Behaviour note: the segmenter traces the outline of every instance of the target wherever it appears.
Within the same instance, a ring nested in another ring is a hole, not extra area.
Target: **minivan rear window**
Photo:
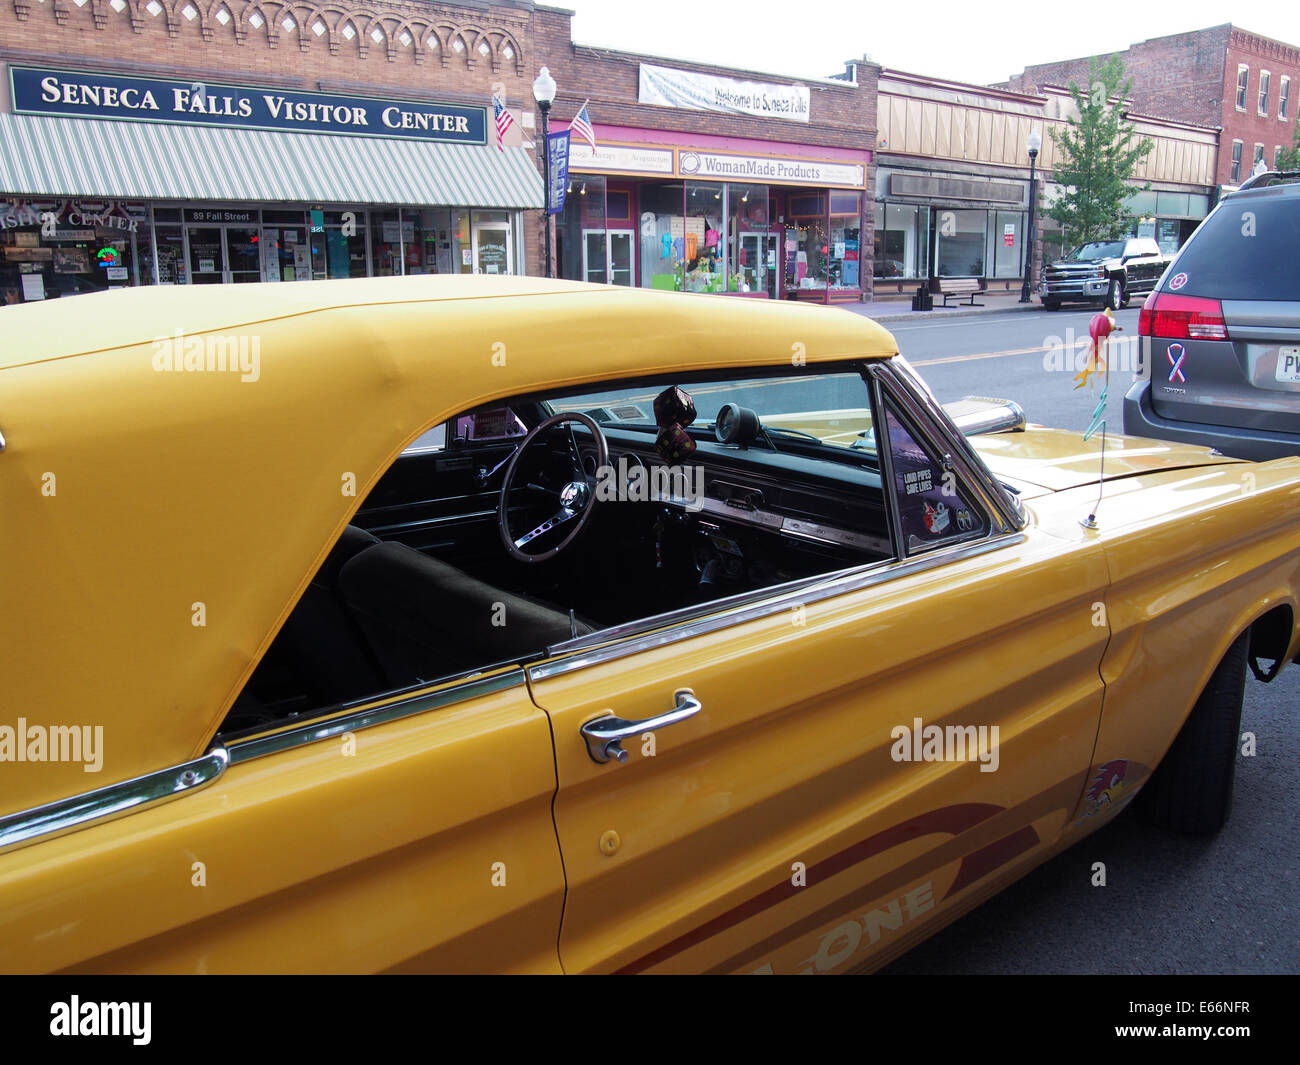
[[[1277,300],[1300,301],[1300,196],[1246,197],[1225,201],[1196,231],[1164,279],[1163,290],[1223,300]],[[1186,278],[1175,290],[1174,283],[1183,274]]]

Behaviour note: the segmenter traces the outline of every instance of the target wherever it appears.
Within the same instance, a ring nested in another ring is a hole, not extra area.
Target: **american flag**
[[[506,107],[503,100],[495,94],[492,99],[493,103],[496,129],[497,133],[497,148],[504,153],[504,139],[505,135],[513,125],[513,119]]]
[[[584,103],[571,123],[569,128],[571,132],[575,132],[585,140],[594,151],[597,146],[588,109],[589,100]]]

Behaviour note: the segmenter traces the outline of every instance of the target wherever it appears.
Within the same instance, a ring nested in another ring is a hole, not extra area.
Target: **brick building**
[[[532,156],[523,146],[532,109],[513,108],[517,121],[499,150],[489,101],[495,85],[514,106],[529,100],[538,63],[532,38],[539,15],[531,2],[437,4],[390,0],[322,6],[261,0],[0,0],[0,293],[9,301],[132,284],[229,282],[435,272],[522,272],[537,259],[542,183]]]
[[[1272,167],[1279,149],[1293,145],[1296,131],[1297,94],[1300,90],[1300,48],[1257,35],[1229,23],[1220,26],[1138,42],[1120,54],[1132,83],[1130,98],[1135,111],[1222,130],[1216,180],[1219,186],[1234,187],[1246,178],[1259,160]],[[1045,87],[1087,82],[1090,59],[1084,58],[1027,67],[1001,87],[1032,93]]]
[[[843,77],[802,80],[574,45],[557,18],[548,44],[549,65],[559,85],[553,120],[561,129],[587,100],[598,147],[572,138],[567,204],[557,220],[557,257],[560,277],[683,291],[708,291],[754,298],[790,298],[830,303],[856,301],[871,293],[872,216],[869,208],[876,120],[876,64],[853,63]]]
[[[546,64],[561,86],[551,116],[560,129],[589,98],[600,150],[574,146],[575,197],[557,221],[556,257],[561,275],[626,284],[827,300],[860,299],[871,287],[861,256],[871,246],[870,215],[863,215],[871,178],[875,88],[868,65],[861,81],[796,81],[574,46],[570,12],[521,0],[373,0],[324,6],[287,0],[0,0],[0,298],[9,302],[133,284],[231,282],[437,272],[542,273],[544,218],[533,79]],[[755,81],[775,106],[765,114],[746,114],[744,102],[686,98],[704,82],[728,92]],[[501,93],[514,121],[499,151],[491,98]],[[661,71],[654,103],[643,96],[644,68]]]

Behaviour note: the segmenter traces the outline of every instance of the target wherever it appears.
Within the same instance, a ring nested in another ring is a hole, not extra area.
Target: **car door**
[[[55,838],[39,836],[0,856],[0,971],[221,973],[418,971],[449,972],[554,972],[564,883],[550,812],[556,777],[548,721],[529,699],[523,675],[517,667],[378,701],[366,709],[227,743],[221,754],[163,773],[157,782],[132,781],[83,800],[80,813],[118,809],[140,795],[172,795],[174,781],[193,773],[191,792]],[[15,840],[18,824],[0,820],[0,847]]]
[[[599,636],[529,671],[533,698],[549,714],[555,739],[558,786],[554,812],[568,886],[559,955],[567,972],[719,971],[822,972],[879,964],[1044,855],[1067,823],[1082,790],[1102,705],[1098,665],[1107,637],[1092,608],[1106,577],[1100,552],[1036,530],[1004,530],[966,482],[962,461],[909,422],[932,466],[930,480],[904,503],[891,491],[899,558],[802,589],[783,591],[726,612],[669,621],[599,646]],[[970,739],[964,758],[925,757],[930,725]],[[948,508],[934,543],[912,542],[900,513],[926,514]],[[618,728],[611,716],[631,725],[623,762],[582,730]],[[899,466],[899,485],[917,486],[920,476]]]

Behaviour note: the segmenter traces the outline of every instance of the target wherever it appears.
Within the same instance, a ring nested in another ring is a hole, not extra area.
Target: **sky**
[[[1079,4],[1040,0],[1011,5],[955,0],[891,3],[869,0],[567,0],[540,0],[545,5],[574,10],[573,37],[577,43],[796,77],[825,77],[843,71],[843,61],[866,55],[885,67],[983,85],[1006,80],[1029,65],[1121,50],[1135,42],[1235,21],[1242,29],[1300,46],[1300,5],[1294,0],[1270,0],[1236,9],[1220,0],[1151,0],[1129,4]]]

